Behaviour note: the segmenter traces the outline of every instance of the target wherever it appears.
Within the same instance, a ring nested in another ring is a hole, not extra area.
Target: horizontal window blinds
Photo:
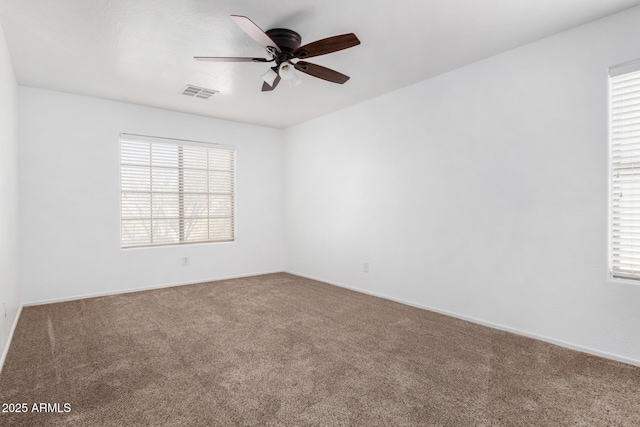
[[[614,277],[638,279],[640,275],[640,70],[623,74],[612,73],[610,81],[611,104],[610,102],[612,180],[611,242],[611,269]]]
[[[122,248],[207,242],[234,241],[234,148],[225,146],[122,134],[121,139],[121,244]]]

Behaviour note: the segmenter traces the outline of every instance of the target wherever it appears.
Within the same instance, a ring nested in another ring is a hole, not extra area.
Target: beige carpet
[[[24,308],[0,380],[0,403],[28,403],[28,413],[0,414],[0,425],[149,426],[541,426],[640,426],[640,369],[444,316],[283,273]],[[35,403],[51,403],[49,408],[64,411],[67,402],[71,412],[31,412]]]

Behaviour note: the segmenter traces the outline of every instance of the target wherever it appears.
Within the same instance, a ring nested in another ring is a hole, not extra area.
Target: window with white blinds
[[[640,72],[635,65],[635,70],[630,72],[626,69],[611,69],[610,80],[610,95],[611,161],[612,182],[610,253],[611,270],[614,277],[634,279],[640,279]]]
[[[234,241],[234,177],[235,151],[233,147],[211,144],[126,134],[121,134],[121,248],[212,242]]]

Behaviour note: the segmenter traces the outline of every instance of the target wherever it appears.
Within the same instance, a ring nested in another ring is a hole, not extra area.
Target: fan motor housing
[[[277,28],[266,31],[266,33],[278,46],[283,52],[290,52],[301,46],[302,39],[300,35],[296,32],[288,29]]]

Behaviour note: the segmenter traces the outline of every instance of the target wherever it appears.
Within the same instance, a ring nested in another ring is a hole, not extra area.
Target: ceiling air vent
[[[203,99],[207,99],[219,91],[214,90],[195,86],[191,85],[187,85],[181,93],[184,95],[190,96]]]

